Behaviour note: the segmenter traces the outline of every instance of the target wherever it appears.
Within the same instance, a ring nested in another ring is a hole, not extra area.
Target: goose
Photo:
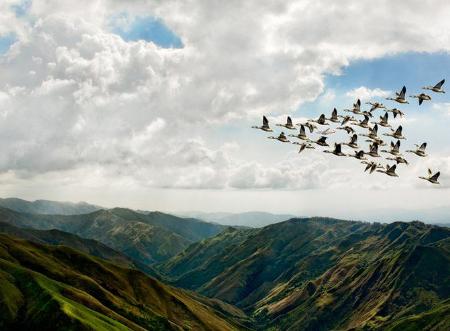
[[[345,156],[347,155],[342,152],[342,148],[340,143],[334,143],[335,146],[333,150],[326,150],[322,152],[326,153],[330,153],[333,154],[337,156]]]
[[[308,120],[308,122],[312,122],[316,123],[320,125],[328,125],[330,124],[326,123],[326,119],[324,114],[321,114],[317,120]]]
[[[380,163],[377,164],[376,162],[372,161],[363,161],[360,163],[366,164],[365,173],[368,170],[370,170],[370,174],[371,174],[377,169],[384,169],[384,165],[383,167]]]
[[[358,122],[357,122],[354,124],[363,128],[368,128],[369,118],[367,115],[364,115],[364,120],[362,120]]]
[[[431,96],[428,95],[424,93],[421,93],[417,95],[412,95],[409,97],[413,98],[417,98],[419,102],[419,106],[420,105],[424,102],[423,101],[427,100],[431,100]]]
[[[366,140],[366,142],[372,143],[376,143],[379,146],[386,146],[386,144],[381,138],[375,137],[377,138],[371,138],[370,140]]]
[[[287,116],[287,120],[285,124],[276,124],[276,126],[284,127],[285,128],[290,130],[294,130],[296,129],[293,124],[292,121],[291,117],[289,116]]]
[[[406,159],[405,159],[401,156],[397,156],[392,158],[391,157],[387,157],[386,160],[391,160],[396,161],[397,165],[398,164],[402,163],[407,165],[409,164]]]
[[[341,126],[343,126],[349,122],[352,122],[356,120],[353,116],[350,116],[346,115],[345,117],[344,115],[342,122],[341,121]]]
[[[302,123],[300,126],[299,133],[296,135],[291,134],[288,136],[293,137],[303,140],[308,141],[309,141],[309,139],[306,135],[305,127]]]
[[[366,154],[372,157],[380,157],[380,155],[378,153],[378,144],[374,142],[375,143],[372,143],[369,147],[369,152],[367,153]]]
[[[375,123],[373,127],[371,129],[370,127],[368,128],[369,132],[368,134],[359,134],[360,136],[364,136],[374,140],[378,139],[378,134],[377,136],[378,129],[378,125]]]
[[[382,173],[384,173],[389,176],[393,177],[397,177],[399,176],[395,173],[396,167],[395,163],[394,165],[391,166],[387,165],[386,166],[385,170],[381,170],[381,169],[375,171]]]
[[[347,156],[357,158],[355,159],[362,160],[366,160],[368,159],[364,157],[365,153],[363,150],[358,150],[360,151],[355,151],[353,155],[352,154],[348,154]]]
[[[396,108],[391,108],[393,109],[389,109],[385,110],[388,112],[392,112],[393,113],[393,117],[395,118],[399,115],[402,118],[404,115],[404,113],[400,110]]]
[[[351,141],[347,143],[343,143],[343,145],[346,145],[352,148],[356,149],[358,148],[357,141],[357,136],[358,138],[357,134],[353,134],[353,136],[351,136],[350,140]]]
[[[281,132],[279,136],[277,137],[271,136],[267,138],[270,139],[274,139],[285,143],[290,142],[287,138],[285,134],[283,133],[285,132]]]
[[[326,129],[322,131],[318,131],[317,134],[324,135],[330,135],[336,133],[336,131],[329,128]]]
[[[360,99],[357,99],[356,103],[353,104],[353,108],[351,109],[344,109],[344,111],[353,113],[354,114],[361,114],[361,103]]]
[[[306,123],[298,124],[296,125],[302,125],[307,128],[309,129],[310,133],[314,133],[313,132],[316,128],[317,130],[317,126],[308,121]]]
[[[380,124],[378,125],[385,127],[389,127],[390,129],[391,125],[388,122],[388,114],[386,111],[385,114],[382,116],[380,116],[380,121],[375,123],[378,124]]]
[[[406,104],[410,103],[406,100],[406,88],[404,85],[400,92],[396,92],[396,96],[395,98],[389,97],[385,99],[389,100],[392,100],[397,102],[399,103]]]
[[[273,132],[273,131],[269,126],[269,122],[267,118],[265,117],[267,116],[263,116],[263,125],[261,126],[252,126],[252,128],[257,129],[258,129],[268,132]]]
[[[381,150],[381,152],[389,153],[390,154],[394,156],[401,156],[400,150],[400,140],[396,140],[398,141],[394,144],[391,140],[390,147],[392,148],[389,150]]]
[[[352,127],[348,126],[343,126],[345,127],[338,127],[335,129],[340,130],[345,130],[348,134],[355,133],[355,131]]]
[[[366,102],[366,104],[368,104],[372,106],[370,110],[368,111],[372,112],[377,109],[383,109],[387,108],[381,103],[377,102]]]
[[[371,118],[373,117],[372,111],[368,110],[370,111],[363,111],[362,110],[361,115],[367,116]]]
[[[340,121],[338,115],[337,109],[335,108],[334,108],[331,114],[331,117],[326,119],[332,122],[337,123]]]
[[[435,85],[433,86],[428,86],[421,88],[423,89],[430,90],[437,93],[445,93],[445,92],[442,88],[443,84],[445,83],[445,79],[443,79]]]
[[[408,150],[405,152],[413,153],[417,155],[418,156],[422,157],[426,157],[428,155],[425,152],[426,146],[427,148],[427,143],[425,142],[420,145],[415,144],[416,148],[415,150]]]
[[[440,175],[440,173],[439,171],[437,172],[433,175],[431,169],[428,169],[428,176],[426,177],[419,176],[420,179],[423,179],[428,181],[433,184],[441,184],[437,181]]]
[[[402,126],[400,125],[395,131],[391,129],[391,133],[384,133],[383,135],[392,137],[396,139],[406,139],[402,134]]]
[[[309,143],[304,143],[294,142],[293,144],[299,145],[300,147],[299,151],[297,152],[300,153],[306,149],[314,149],[316,148]]]
[[[312,141],[312,143],[314,143],[320,146],[329,146],[327,142],[326,141],[327,137],[326,136],[322,136],[316,141]]]

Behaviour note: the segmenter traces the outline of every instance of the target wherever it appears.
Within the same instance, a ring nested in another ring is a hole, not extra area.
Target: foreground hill
[[[0,221],[20,227],[25,227],[44,230],[55,229],[67,232],[86,238],[94,239],[110,247],[123,253],[142,264],[149,264],[167,259],[177,254],[196,241],[210,237],[217,234],[223,230],[223,226],[192,219],[185,219],[170,215],[157,212],[153,212],[146,214],[138,213],[127,209],[117,208],[106,210],[100,210],[92,213],[79,215],[44,215],[20,213],[0,207]]]
[[[229,330],[246,329],[241,323],[249,321],[240,310],[216,300],[212,300],[165,285],[136,270],[123,268],[64,246],[52,246],[39,244],[0,234],[0,312],[0,329],[5,330],[168,330]]]
[[[240,307],[257,318],[262,328],[271,327],[278,330],[450,330],[450,229],[427,225],[419,222],[383,224],[374,224],[317,218],[307,219],[294,219],[259,229],[226,231],[213,238],[192,245],[184,252],[158,266],[160,271],[172,279],[174,284],[197,291],[208,296],[218,298]]]
[[[72,202],[62,202],[46,200],[41,200],[29,201],[17,198],[0,198],[0,207],[8,208],[15,211],[24,213],[41,214],[75,215],[79,214],[83,214],[90,213],[102,209],[101,207],[83,202],[74,203]]]

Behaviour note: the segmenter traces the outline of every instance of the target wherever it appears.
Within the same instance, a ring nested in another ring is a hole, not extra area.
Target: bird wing
[[[300,129],[300,135],[306,135],[305,128],[303,124],[301,124]]]
[[[428,169],[428,175],[431,176],[432,176],[432,171],[429,167]]]
[[[302,144],[300,147],[299,152],[300,153],[306,148],[306,144]]]
[[[362,121],[361,122],[362,125],[364,123],[367,124],[369,120],[369,117],[366,115],[364,115],[364,120]]]
[[[420,106],[423,102],[423,99],[421,98],[417,99],[419,100],[419,104]]]
[[[318,122],[320,123],[325,121],[325,115],[323,114],[322,113],[319,117]]]
[[[423,152],[425,152],[426,146],[427,148],[427,143],[425,142],[423,143],[422,143],[420,147],[418,149]]]
[[[317,143],[318,142],[321,143],[325,143],[327,138],[328,137],[322,136],[318,139]]]
[[[376,135],[378,130],[378,126],[376,123],[372,129],[372,132]]]
[[[342,144],[335,144],[335,152],[337,153],[341,153],[342,152],[341,145]]]
[[[395,132],[395,135],[401,135],[402,133],[402,126],[400,125]]]
[[[406,86],[403,86],[403,87],[399,94],[399,97],[403,99],[405,98],[406,90]]]
[[[443,85],[445,83],[445,79],[442,80],[435,85],[434,88],[440,89]]]
[[[439,171],[436,173],[431,177],[430,176],[430,180],[432,180],[437,181],[438,177],[439,179],[440,173]]]
[[[332,112],[331,118],[332,117],[333,118],[337,118],[337,110],[335,107]]]
[[[396,168],[396,165],[395,164],[393,165],[389,168],[388,167],[388,172],[395,172]]]
[[[263,116],[263,127],[268,127],[269,126],[269,122],[267,118],[265,117],[267,116]]]
[[[361,102],[360,99],[357,99],[357,100],[356,104],[358,109],[360,109]]]
[[[353,134],[352,138],[351,136],[350,144],[353,144],[357,142],[357,135],[355,134]]]
[[[287,119],[287,124],[288,126],[292,126],[292,120],[290,116],[288,116]]]
[[[399,141],[401,140],[397,140],[396,144],[395,145],[396,149],[399,150],[401,142]]]

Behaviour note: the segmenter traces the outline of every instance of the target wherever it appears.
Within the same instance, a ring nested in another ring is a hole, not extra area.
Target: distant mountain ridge
[[[6,208],[23,213],[40,214],[70,215],[85,214],[93,212],[102,209],[102,207],[83,202],[73,203],[75,202],[63,202],[47,200],[41,200],[29,201],[17,198],[0,198],[0,207]]]

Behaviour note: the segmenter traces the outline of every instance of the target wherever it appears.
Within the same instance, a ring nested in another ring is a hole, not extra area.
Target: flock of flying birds
[[[345,157],[351,157],[356,159],[366,166],[364,171],[371,174],[376,171],[392,177],[398,177],[396,170],[397,165],[402,164],[409,165],[408,161],[404,158],[400,151],[401,140],[406,140],[402,133],[402,124],[394,130],[389,123],[389,112],[395,118],[402,118],[405,114],[400,110],[396,108],[389,109],[380,102],[366,102],[371,106],[369,110],[362,110],[359,98],[351,109],[343,109],[349,115],[339,115],[335,107],[329,118],[322,114],[316,119],[310,119],[305,122],[294,125],[289,115],[285,124],[275,124],[289,130],[297,130],[296,126],[300,126],[298,134],[287,135],[300,140],[292,143],[300,146],[299,153],[307,149],[315,149],[314,145],[328,147],[327,136],[334,134],[338,130],[345,130],[349,136],[349,142],[335,143],[333,150],[324,150],[323,152]],[[387,154],[386,160],[395,161],[393,165],[384,165],[366,157],[380,158],[379,150],[379,146],[386,146],[387,144],[378,133],[379,126],[388,129],[382,135],[398,141],[394,143],[391,139],[389,149],[384,149],[380,151]],[[408,104],[406,97],[406,88],[404,85],[400,92],[396,92],[395,97],[385,98],[401,104]],[[419,157],[427,157],[426,151],[427,143],[425,142],[406,152],[414,154]],[[439,171],[434,173],[428,168],[428,175],[418,177],[434,184],[439,184],[438,179],[440,175]],[[445,82],[444,78],[435,85],[422,88],[437,93],[445,93],[442,87]],[[273,132],[269,125],[268,119],[263,115],[263,125],[251,127],[267,132]],[[431,96],[424,93],[410,96],[410,98],[417,98],[420,106],[423,102],[431,100]],[[368,152],[361,149],[358,143],[358,136],[365,137],[365,141],[370,143]],[[291,143],[285,133],[281,132],[278,136],[270,136],[269,139],[274,139],[284,143]],[[379,117],[379,121],[369,122],[376,110],[385,111],[384,115]],[[355,150],[354,153],[347,154],[342,151],[342,144]],[[307,134],[306,128],[311,135],[315,132],[321,136],[316,140],[311,139]],[[331,122],[337,125],[334,129],[328,128],[319,132],[319,127],[330,126]],[[368,130],[363,133],[356,133],[356,126]],[[354,115],[364,117],[358,120]]]

